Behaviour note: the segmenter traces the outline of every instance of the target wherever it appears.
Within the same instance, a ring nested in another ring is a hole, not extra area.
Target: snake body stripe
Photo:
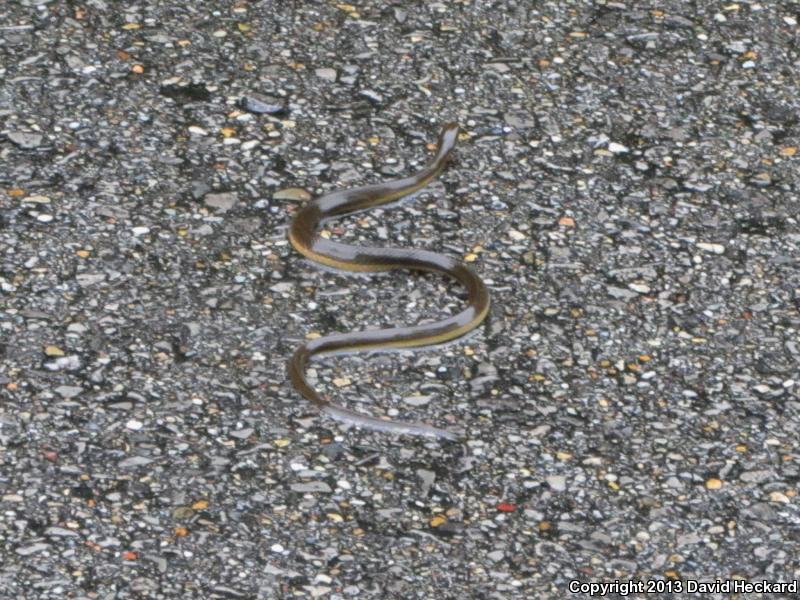
[[[399,269],[437,272],[453,278],[467,289],[467,306],[456,315],[434,323],[387,329],[333,334],[307,341],[297,348],[288,364],[289,377],[295,389],[323,413],[337,420],[371,429],[401,434],[419,435],[453,439],[459,437],[454,432],[424,424],[380,419],[332,404],[312,388],[306,378],[305,372],[308,362],[315,356],[345,351],[359,351],[426,346],[454,340],[477,327],[486,318],[490,303],[488,292],[482,280],[470,269],[455,259],[429,251],[413,249],[360,247],[346,245],[328,240],[319,235],[320,225],[328,219],[392,202],[422,189],[443,171],[456,143],[459,129],[456,124],[447,124],[442,129],[433,159],[417,174],[387,182],[328,193],[312,200],[297,212],[290,226],[288,236],[294,248],[309,259],[327,266],[350,271],[375,272]]]

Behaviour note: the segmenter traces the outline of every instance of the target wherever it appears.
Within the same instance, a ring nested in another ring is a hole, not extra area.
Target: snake
[[[446,123],[441,130],[434,155],[424,168],[412,175],[371,185],[333,191],[313,198],[295,213],[288,230],[288,238],[292,246],[309,260],[336,269],[354,272],[381,272],[399,270],[432,272],[441,274],[461,284],[467,291],[466,306],[457,314],[436,322],[384,329],[329,334],[304,341],[295,351],[288,362],[288,375],[295,390],[319,409],[320,413],[340,422],[372,430],[399,434],[457,440],[462,434],[425,424],[380,418],[334,404],[315,390],[307,381],[306,370],[311,359],[325,355],[370,351],[383,351],[431,346],[455,340],[473,330],[483,322],[489,312],[490,300],[486,285],[474,271],[456,259],[424,249],[353,246],[333,241],[321,235],[321,226],[328,220],[390,203],[421,190],[442,173],[451,156],[459,136],[459,126],[455,123]]]

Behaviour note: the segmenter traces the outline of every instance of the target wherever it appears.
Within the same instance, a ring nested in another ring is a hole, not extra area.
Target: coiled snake
[[[420,190],[441,173],[449,159],[458,137],[459,125],[451,123],[442,127],[435,155],[425,168],[413,175],[392,181],[328,193],[312,200],[296,213],[289,230],[289,239],[294,248],[311,260],[335,268],[352,271],[373,272],[393,270],[417,270],[441,273],[456,280],[466,288],[468,297],[466,307],[456,315],[434,323],[396,328],[333,334],[307,341],[297,348],[288,365],[289,378],[297,391],[319,408],[320,412],[336,420],[372,429],[396,433],[456,439],[457,435],[450,431],[423,424],[380,419],[333,404],[324,398],[309,385],[305,373],[308,362],[314,356],[338,352],[426,346],[454,340],[477,327],[487,315],[490,303],[488,292],[482,280],[469,268],[455,259],[426,250],[393,248],[354,247],[328,240],[319,235],[320,224],[329,219],[391,202]]]

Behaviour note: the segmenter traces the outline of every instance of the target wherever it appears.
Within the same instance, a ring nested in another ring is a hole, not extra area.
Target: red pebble
[[[502,512],[512,512],[516,511],[517,507],[515,504],[513,504],[504,502],[497,505],[497,509]]]

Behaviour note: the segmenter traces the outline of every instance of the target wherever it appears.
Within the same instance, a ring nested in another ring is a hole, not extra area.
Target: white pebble
[[[625,153],[629,152],[629,148],[621,144],[615,142],[611,142],[608,146],[609,151],[615,154]]]
[[[130,419],[126,424],[126,428],[135,431],[142,429],[143,425],[144,424],[140,421],[134,419]]]
[[[316,68],[315,71],[315,75],[320,78],[331,82],[335,82],[337,77],[337,70],[330,68]]]
[[[701,242],[696,243],[697,247],[706,252],[717,254],[723,254],[725,250],[725,246],[721,244]]]
[[[559,475],[552,475],[546,477],[546,481],[553,490],[558,492],[566,490],[566,477]]]

